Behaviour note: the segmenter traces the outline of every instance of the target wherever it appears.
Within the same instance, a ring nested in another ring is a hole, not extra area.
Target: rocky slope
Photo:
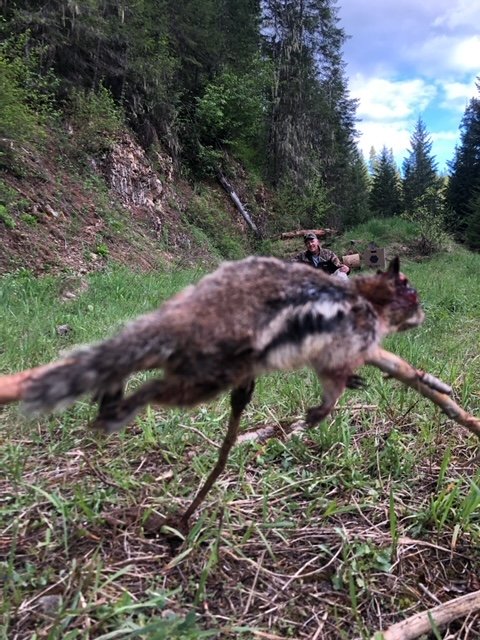
[[[195,206],[195,188],[175,171],[172,159],[159,148],[147,155],[130,133],[124,132],[105,152],[94,157],[79,153],[73,140],[67,140],[62,144],[52,136],[42,149],[14,148],[15,162],[3,167],[0,177],[0,234],[3,240],[0,255],[0,274],[25,267],[37,273],[63,270],[81,272],[97,269],[112,261],[143,269],[149,269],[172,263],[213,262],[219,259],[218,253],[212,254],[207,242],[199,242],[199,233],[188,214]],[[219,217],[215,224],[228,227],[230,233],[249,243],[249,231],[226,194],[216,182],[201,187],[212,200],[213,215]],[[261,226],[265,218],[264,192],[260,189],[252,195],[253,214]],[[248,192],[240,178],[235,186],[248,197]]]

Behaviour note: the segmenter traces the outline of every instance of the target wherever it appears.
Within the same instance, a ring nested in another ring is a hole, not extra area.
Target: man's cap
[[[305,243],[308,240],[317,239],[317,237],[315,233],[311,232],[307,232],[303,238]]]

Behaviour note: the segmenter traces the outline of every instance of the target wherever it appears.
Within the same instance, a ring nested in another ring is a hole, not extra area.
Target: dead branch
[[[41,366],[13,374],[0,377],[0,405],[3,405],[21,400],[24,388],[35,374],[45,370],[47,366]]]
[[[298,420],[288,425],[269,424],[261,426],[257,428],[246,431],[240,434],[237,438],[237,444],[248,442],[257,442],[262,443],[274,437],[285,439],[287,440],[294,435],[302,432],[307,429],[307,423],[303,420]]]
[[[231,199],[235,206],[242,216],[247,224],[256,236],[260,237],[259,231],[246,208],[241,202],[239,197],[235,191],[232,186],[225,177],[220,172],[217,177],[219,182]]]
[[[480,437],[480,420],[476,418],[458,406],[448,394],[452,392],[450,387],[430,374],[416,369],[404,360],[397,356],[379,347],[372,356],[368,359],[367,364],[375,366],[389,375],[414,389],[440,407],[447,416]]]
[[[433,627],[432,622],[438,627],[442,627],[446,625],[450,622],[480,609],[480,591],[476,591],[454,599],[423,612],[414,615],[404,620],[389,627],[386,631],[375,634],[372,640],[413,640],[424,634],[431,632]]]

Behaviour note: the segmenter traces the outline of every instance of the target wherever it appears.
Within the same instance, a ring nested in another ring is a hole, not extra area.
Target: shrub
[[[0,222],[2,222],[6,227],[11,229],[15,227],[15,222],[13,218],[9,213],[7,209],[4,205],[0,204]]]
[[[434,187],[430,187],[423,195],[415,199],[412,211],[404,213],[403,217],[408,220],[414,222],[418,230],[419,237],[416,243],[416,249],[422,255],[430,255],[435,252],[445,250],[451,247],[452,241],[445,229],[445,208],[442,193]]]
[[[71,121],[73,126],[77,133],[79,141],[84,149],[93,153],[98,153],[110,148],[124,125],[124,120],[122,111],[116,104],[109,90],[102,85],[96,90],[75,89],[70,93]]]

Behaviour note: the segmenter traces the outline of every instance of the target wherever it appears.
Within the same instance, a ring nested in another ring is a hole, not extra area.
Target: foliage
[[[432,186],[427,188],[424,194],[414,199],[413,204],[411,209],[403,214],[406,219],[415,223],[418,229],[419,237],[415,244],[416,248],[421,255],[429,255],[435,252],[445,250],[451,247],[452,243],[451,239],[445,229],[445,207],[443,195],[438,191],[436,186]]]
[[[7,228],[11,229],[15,227],[15,222],[14,218],[10,215],[6,207],[2,204],[0,204],[0,222],[2,222]]]
[[[12,66],[0,53],[0,94],[2,98],[0,101],[0,137],[11,139],[16,141],[31,140],[39,136],[41,131],[36,114],[27,104],[27,92],[18,81],[16,71]],[[0,158],[6,151],[0,150]]]
[[[265,3],[265,30],[266,50],[273,63],[273,80],[271,106],[269,117],[269,170],[273,183],[280,186],[285,180],[301,192],[307,184],[321,176],[331,207],[332,220],[343,219],[343,210],[352,207],[345,197],[349,177],[346,172],[355,143],[355,116],[356,102],[349,97],[342,58],[342,49],[346,36],[339,24],[338,13],[334,0],[309,0],[296,3],[271,0]]]
[[[437,167],[434,159],[431,155],[431,151],[432,143],[424,123],[420,117],[410,139],[411,148],[407,157],[403,163],[403,178],[402,182],[403,200],[404,209],[408,212],[412,211],[416,205],[416,201],[424,196],[428,190],[434,189],[438,187]]]
[[[333,227],[341,229],[344,227],[351,227],[367,220],[373,215],[370,209],[369,195],[370,187],[370,178],[367,165],[361,153],[355,148],[351,152],[349,161],[344,173],[345,180],[343,188],[344,198],[342,209],[337,211],[336,220],[332,219]]]
[[[386,247],[389,245],[399,245],[408,247],[412,247],[418,235],[418,229],[415,223],[405,219],[402,215],[389,218],[372,218],[348,230],[335,244],[339,249],[337,253],[343,255],[351,247],[349,243],[354,242],[354,247],[360,252],[366,249],[369,243],[374,242],[379,246]]]
[[[245,139],[253,141],[261,135],[266,107],[265,92],[267,80],[266,67],[259,60],[248,73],[242,73],[226,70],[208,84],[202,97],[198,99],[196,114],[200,137],[205,144],[231,144],[234,140]]]
[[[470,208],[472,199],[480,187],[480,97],[474,97],[469,101],[460,125],[460,144],[456,149],[455,156],[450,166],[451,171],[448,184],[447,201],[449,208],[447,220],[449,229],[461,240],[465,239],[466,226],[471,214]],[[477,89],[480,93],[480,79],[477,79]]]
[[[121,111],[115,102],[109,90],[101,84],[96,90],[72,89],[70,96],[70,119],[76,133],[76,137],[84,149],[96,153],[103,151],[111,145],[121,130],[124,123]]]
[[[466,219],[465,230],[465,239],[469,247],[477,251],[480,251],[480,190],[473,194],[472,198],[469,205],[470,213]]]
[[[207,193],[199,190],[191,200],[185,212],[185,219],[191,226],[190,230],[198,229],[201,233],[198,239],[201,243],[207,242],[220,259],[237,259],[245,256],[246,250],[241,234],[234,224],[230,213],[224,210],[223,202],[217,201]]]
[[[305,189],[300,192],[290,180],[285,179],[276,191],[275,202],[276,216],[272,223],[272,233],[299,228],[316,228],[324,226],[328,215],[329,209],[328,197],[322,180],[318,177],[305,184]]]
[[[400,214],[402,210],[400,180],[397,167],[394,160],[392,152],[384,146],[375,163],[369,200],[372,214],[377,217],[389,217]]]

